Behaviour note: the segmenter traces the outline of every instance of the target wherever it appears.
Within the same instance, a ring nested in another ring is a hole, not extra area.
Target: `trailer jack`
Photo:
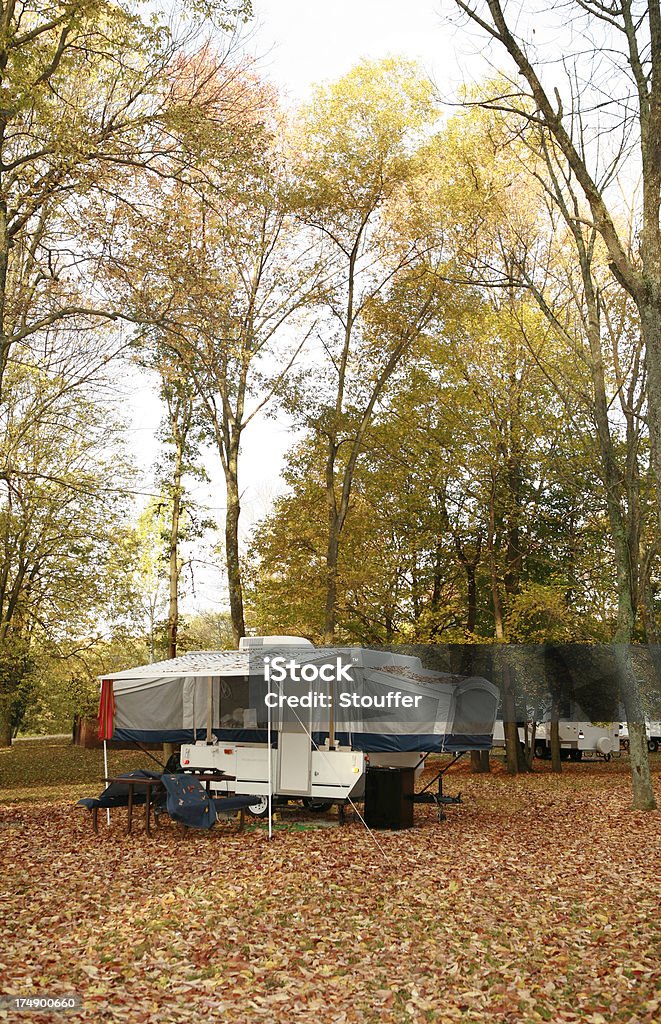
[[[466,751],[462,751],[454,755],[450,763],[438,771],[437,775],[418,793],[414,794],[413,799],[414,804],[436,804],[438,809],[438,822],[445,821],[447,817],[443,810],[443,806],[449,804],[458,804],[462,802],[461,793],[455,796],[445,795],[443,791],[443,775],[458,762]],[[431,787],[437,782],[437,792],[432,792]],[[423,762],[423,757],[416,767]]]

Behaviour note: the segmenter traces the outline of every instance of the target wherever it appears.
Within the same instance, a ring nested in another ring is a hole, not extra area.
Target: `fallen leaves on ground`
[[[317,1017],[332,1024],[453,1022],[650,1022],[659,1020],[659,813],[632,812],[625,764],[570,765],[560,779],[543,770],[529,777],[455,775],[446,780],[447,791],[463,790],[464,803],[448,809],[448,821],[437,823],[434,807],[416,806],[416,829],[369,834],[358,821],[339,827],[279,828],[270,842],[262,827],[239,833],[231,822],[209,832],[181,834],[170,822],[147,838],[137,811],[133,836],[124,835],[125,811],[114,812],[110,829],[102,818],[98,837],[92,833],[88,814],[66,802],[12,803],[0,809],[3,855],[2,918],[6,927],[0,963],[5,992],[22,995],[81,994],[84,1009],[64,1014],[28,1013],[25,1020],[193,1022],[201,1019],[288,1024]]]

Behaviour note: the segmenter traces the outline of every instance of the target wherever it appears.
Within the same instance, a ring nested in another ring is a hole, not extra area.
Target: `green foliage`
[[[232,31],[236,26],[237,22],[245,22],[249,20],[253,13],[251,0],[182,0],[181,5],[184,11],[190,11],[198,18],[209,22],[224,31]]]
[[[364,61],[338,81],[317,89],[312,103],[301,109],[301,122],[294,141],[300,145],[300,203],[323,218],[332,218],[329,228],[336,230],[361,218],[374,204],[390,197],[411,175],[415,162],[415,152],[424,132],[437,116],[432,85],[417,64],[391,57],[376,61]]]
[[[520,592],[513,598],[510,609],[508,628],[508,638],[513,642],[533,643],[572,642],[588,641],[600,638],[596,621],[586,622],[576,615],[568,603],[566,586],[562,583],[554,584],[530,582],[525,583]]]
[[[183,651],[203,650],[208,651],[220,651],[234,648],[234,642],[231,619],[228,613],[209,610],[183,617],[181,625],[179,638],[180,646]]]
[[[63,373],[57,382],[26,367],[10,363],[4,379],[12,385],[9,399],[2,404],[6,466],[0,505],[0,544],[3,554],[3,569],[0,579],[0,659],[13,667],[3,674],[1,692],[14,729],[19,726],[39,688],[39,650],[58,650],[65,656],[71,637],[93,637],[108,622],[124,614],[131,599],[130,577],[131,545],[127,525],[128,503],[118,498],[109,484],[126,485],[130,475],[115,434],[117,426],[82,387],[63,387]],[[17,649],[26,666],[19,671],[14,657]],[[29,412],[36,405],[45,411],[33,419]],[[28,662],[33,664],[36,671],[28,672]]]
[[[28,642],[21,637],[13,637],[0,643],[0,721],[5,722],[11,738],[19,728],[33,697],[35,682],[31,675],[32,661]],[[0,737],[1,742],[6,737]]]
[[[357,642],[423,641],[476,643],[494,636],[493,588],[497,587],[504,617],[504,638],[517,642],[608,639],[613,626],[607,603],[612,584],[598,501],[585,449],[564,420],[564,409],[522,336],[521,321],[529,338],[545,339],[545,330],[524,292],[511,295],[508,303],[475,292],[457,296],[451,315],[437,319],[423,340],[421,357],[400,373],[367,435],[357,466],[341,556],[338,583],[338,634]],[[322,634],[325,537],[326,530],[322,443],[312,439],[291,455],[286,480],[290,489],[255,534],[253,596],[256,619],[274,631],[284,628],[317,638]],[[471,632],[466,621],[470,562],[475,580],[475,621]],[[516,529],[516,548],[507,542],[508,532]],[[561,361],[562,351],[547,354]]]
[[[95,642],[118,623],[139,619],[133,565],[140,541],[127,530],[129,475],[116,439],[120,428],[105,415],[109,366],[127,342],[114,325],[124,313],[102,285],[103,269],[114,263],[113,244],[120,210],[141,178],[153,174],[181,175],[190,161],[189,149],[169,128],[194,107],[199,116],[213,110],[218,97],[208,91],[206,70],[223,64],[207,50],[206,64],[190,56],[206,23],[230,29],[250,14],[250,4],[218,1],[189,3],[185,29],[162,12],[142,15],[138,5],[100,0],[54,0],[53,4],[20,0],[3,8],[0,41],[1,90],[0,133],[0,438],[0,539],[4,555],[0,584],[0,638],[4,660],[0,727],[15,726],[30,712],[34,722],[60,721],[88,701]],[[12,653],[17,644],[29,649],[35,671],[19,670]],[[150,648],[154,648],[155,611],[152,607]],[[137,575],[150,576],[143,559]],[[76,661],[87,650],[86,670]]]

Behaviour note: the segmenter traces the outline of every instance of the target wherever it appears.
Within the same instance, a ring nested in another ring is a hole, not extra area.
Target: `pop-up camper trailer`
[[[499,693],[496,686],[479,677],[463,677],[424,670],[420,658],[359,648],[318,648],[297,637],[267,637],[242,640],[240,651],[200,652],[102,677],[101,737],[140,742],[169,742],[181,744],[180,757],[183,767],[215,769],[236,777],[230,788],[237,794],[271,796],[340,802],[362,796],[367,758],[372,765],[416,765],[427,753],[490,749]]]

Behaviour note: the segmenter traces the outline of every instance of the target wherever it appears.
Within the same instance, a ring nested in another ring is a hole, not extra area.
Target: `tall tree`
[[[555,52],[562,52],[566,77],[548,71],[538,45],[532,41],[538,11],[520,4],[506,11],[500,0],[485,0],[479,3],[453,0],[454,5],[508,53],[518,72],[517,80],[508,79],[506,89],[498,89],[483,103],[496,109],[507,109],[526,122],[544,127],[560,150],[589,207],[589,223],[605,242],[613,275],[634,299],[638,310],[646,356],[651,449],[656,479],[661,482],[661,123],[661,6],[657,0],[638,6],[631,0],[576,0],[562,4],[563,23],[573,34],[564,46],[554,33]],[[618,173],[633,173],[624,163],[631,153],[632,132],[638,147],[637,161],[642,170],[639,243],[634,250],[618,225],[619,211],[612,184]],[[574,42],[584,36],[603,39],[604,48],[591,44],[588,58],[584,44]],[[591,75],[586,79],[579,67],[590,61]],[[600,88],[599,103],[592,104],[593,88]],[[657,504],[661,510],[661,486],[656,488]],[[602,73],[609,75],[605,89],[600,80]],[[521,37],[527,26],[529,40]]]
[[[529,317],[517,315],[522,339],[573,426],[583,459],[594,463],[602,494],[596,497],[606,516],[617,577],[617,616],[612,639],[622,647],[623,689],[633,727],[634,802],[642,808],[653,802],[639,692],[626,646],[632,642],[636,622],[645,507],[643,473],[645,440],[643,423],[644,375],[638,323],[630,296],[609,276],[601,242],[571,168],[556,143],[540,126],[530,123],[524,133],[511,115],[473,110],[463,121],[458,158],[445,174],[458,188],[462,162],[468,162],[475,205],[472,219],[478,228],[466,232],[470,244],[461,243],[472,279],[508,291],[514,282],[527,290],[548,323],[551,332],[532,331]],[[486,195],[493,210],[484,218],[483,206]],[[612,417],[612,402],[619,404],[619,417]]]
[[[556,287],[545,288],[530,275],[529,268],[522,266],[522,273],[549,322],[571,352],[580,354],[589,369],[591,388],[587,396],[590,416],[594,424],[593,439],[598,459],[617,576],[617,625],[612,639],[617,646],[622,679],[622,694],[629,725],[634,807],[651,810],[656,806],[650,773],[643,703],[629,650],[638,617],[642,552],[646,511],[642,476],[644,363],[639,334],[639,321],[630,308],[631,300],[621,287],[604,281],[605,260],[599,258],[597,228],[581,223],[579,201],[572,178],[542,136],[541,143],[546,172],[545,186],[566,227],[567,237],[559,242],[571,241],[575,267],[564,267],[564,294],[569,298],[569,312]],[[618,402],[620,419],[624,424],[624,438],[610,412],[614,398]],[[557,309],[560,298],[562,313]]]
[[[432,280],[427,277],[417,241],[400,237],[386,211],[412,182],[416,165],[416,149],[436,117],[430,85],[416,66],[389,58],[379,62],[364,62],[335,84],[318,89],[312,104],[303,110],[297,137],[300,152],[298,205],[300,218],[318,235],[334,273],[326,298],[327,318],[319,333],[317,364],[310,374],[307,392],[298,392],[297,410],[304,423],[324,439],[327,518],[325,633],[328,643],[333,640],[337,622],[337,576],[341,538],[349,511],[354,476],[369,426],[392,377],[431,318],[437,299]]]
[[[97,196],[111,208],[117,203],[116,169],[122,166],[161,167],[167,155],[174,171],[182,167],[181,151],[171,129],[186,109],[191,117],[205,102],[200,76],[178,74],[176,90],[172,84],[172,67],[177,62],[183,71],[191,66],[184,54],[196,27],[194,18],[187,38],[176,38],[157,17],[145,22],[122,5],[105,0],[55,0],[51,3],[15,0],[0,4],[0,83],[3,99],[0,115],[0,394],[2,398],[7,367],[14,351],[20,359],[33,341],[38,346],[47,330],[57,324],[94,325],[100,318],[116,316],[95,286],[94,266],[107,250],[100,235],[107,227],[98,220],[89,225],[89,213]],[[225,5],[211,3],[199,7],[219,10]]]
[[[135,541],[138,552],[134,572],[134,587],[136,595],[137,613],[136,617],[141,624],[146,620],[147,652],[150,663],[161,659],[157,654],[159,625],[167,613],[168,603],[167,588],[163,577],[162,564],[163,560],[162,541],[165,524],[164,519],[165,504],[153,496],[139,516],[135,528]]]
[[[155,483],[161,495],[159,517],[162,523],[162,561],[166,571],[168,600],[167,621],[167,645],[169,658],[177,657],[182,573],[186,564],[182,555],[182,544],[201,539],[206,530],[213,529],[217,526],[209,517],[205,517],[190,495],[190,480],[207,481],[207,475],[201,463],[200,447],[204,436],[199,405],[178,359],[173,360],[171,354],[158,347],[153,355],[160,377],[160,394],[164,407],[164,415],[161,433],[163,452],[156,467]],[[192,561],[187,563],[192,575]]]
[[[98,632],[100,622],[111,622],[119,610],[112,594],[126,596],[122,583],[131,575],[126,572],[126,501],[119,500],[116,488],[127,482],[118,480],[118,459],[113,457],[113,427],[95,401],[77,391],[51,408],[49,418],[34,422],[29,433],[23,432],[21,455],[22,473],[10,476],[0,510],[0,742],[8,743],[30,703],[23,684],[37,643],[66,646],[67,636],[87,637]],[[10,402],[21,401],[14,385]]]
[[[5,559],[1,571],[0,652],[18,666],[35,630],[55,628],[48,609],[66,601],[65,564],[70,568],[70,594],[86,609],[89,602],[78,582],[80,567],[73,556],[68,564],[60,546],[69,538],[72,555],[94,559],[96,544],[101,552],[100,523],[95,518],[106,489],[119,482],[106,465],[104,483],[99,480],[86,436],[92,430],[94,402],[103,401],[102,371],[128,340],[110,325],[125,313],[111,304],[97,271],[108,255],[114,208],[129,197],[117,187],[119,167],[156,173],[167,159],[174,175],[186,164],[172,127],[186,110],[190,117],[203,107],[201,79],[189,73],[175,91],[172,84],[173,66],[191,68],[185,52],[207,14],[219,18],[234,6],[213,2],[198,4],[184,36],[176,38],[158,16],[143,20],[126,6],[103,0],[18,0],[0,4],[0,437],[0,512],[4,533]],[[6,734],[17,673],[2,674],[9,702],[2,715]],[[90,530],[88,547],[77,533],[86,523]],[[70,608],[62,621],[76,622]],[[108,531],[114,528],[114,517],[108,514]],[[100,205],[108,216],[96,216]],[[91,568],[88,579],[99,580]]]
[[[296,317],[315,291],[319,276],[319,263],[304,245],[289,209],[287,159],[278,141],[279,115],[271,92],[245,72],[236,72],[230,88],[241,95],[243,122],[234,126],[232,153],[228,156],[228,136],[220,115],[198,123],[191,139],[188,125],[181,126],[182,141],[190,150],[194,168],[189,180],[167,189],[152,190],[130,217],[131,241],[117,268],[116,281],[128,294],[135,318],[149,324],[149,335],[198,400],[208,436],[219,457],[225,481],[225,550],[230,608],[236,642],[246,633],[241,558],[239,461],[244,432],[278,392],[306,336]],[[300,331],[292,340],[292,326]]]

